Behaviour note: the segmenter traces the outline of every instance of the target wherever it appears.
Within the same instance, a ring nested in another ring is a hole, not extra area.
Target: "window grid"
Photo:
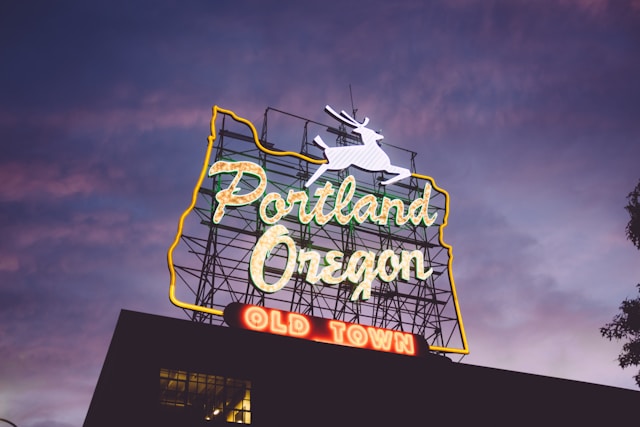
[[[208,421],[223,419],[227,422],[249,424],[251,423],[251,381],[207,374],[160,368],[160,405],[174,407],[188,407],[201,412],[204,419]]]

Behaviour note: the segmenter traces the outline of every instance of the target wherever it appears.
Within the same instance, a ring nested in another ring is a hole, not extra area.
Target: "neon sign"
[[[411,333],[345,322],[339,320],[316,317],[264,307],[238,303],[231,303],[224,310],[224,321],[231,326],[251,330],[333,344],[413,356],[428,354],[428,347],[423,337]]]
[[[329,181],[315,192],[316,204],[311,210],[307,211],[308,197],[307,192],[290,190],[285,200],[279,193],[270,193],[263,197],[259,209],[261,221],[272,226],[259,239],[252,254],[250,264],[250,275],[253,283],[259,290],[269,293],[277,292],[285,286],[294,272],[302,274],[306,268],[305,282],[313,285],[321,281],[328,285],[335,285],[347,280],[356,285],[351,297],[352,301],[370,298],[372,281],[377,278],[388,283],[398,277],[409,281],[412,265],[417,279],[424,280],[432,274],[432,268],[425,269],[423,253],[418,250],[409,251],[403,250],[399,256],[389,249],[382,251],[378,256],[374,251],[358,250],[351,255],[344,273],[335,275],[343,265],[345,254],[337,250],[328,251],[324,257],[324,267],[320,269],[321,255],[314,251],[298,250],[286,227],[273,224],[292,211],[297,203],[298,221],[302,224],[307,224],[313,220],[317,225],[324,225],[333,219],[344,226],[354,219],[358,224],[368,220],[377,225],[384,225],[388,222],[391,209],[395,209],[395,224],[400,225],[410,222],[414,225],[422,224],[429,226],[435,222],[437,215],[429,212],[430,185],[426,183],[423,197],[415,199],[405,212],[403,200],[384,197],[381,203],[372,195],[367,195],[352,204],[352,199],[356,189],[356,179],[351,175],[342,182],[337,192]],[[219,191],[215,197],[218,203],[213,215],[213,222],[218,223],[222,220],[227,206],[240,206],[252,204],[262,197],[266,188],[266,172],[258,165],[252,162],[234,162],[220,161],[213,164],[207,175],[212,176],[222,173],[233,173],[234,177],[229,186]],[[270,284],[265,282],[263,275],[265,260],[277,244],[285,245],[288,253],[286,267],[281,277],[276,283]],[[258,182],[254,189],[241,195],[238,185],[244,174],[253,176]],[[334,207],[328,213],[324,213],[324,203],[335,194]],[[275,213],[267,214],[268,206],[273,206]]]
[[[451,269],[452,249],[443,240],[449,209],[448,193],[437,186],[432,178],[396,165],[378,144],[383,136],[367,127],[368,117],[360,123],[344,112],[338,113],[327,105],[326,112],[344,125],[341,129],[326,128],[329,132],[346,134],[348,127],[356,137],[351,142],[329,146],[318,134],[312,141],[321,151],[324,159],[309,155],[305,150],[298,152],[275,149],[273,143],[266,143],[266,112],[262,140],[251,122],[230,111],[214,106],[206,154],[189,206],[180,217],[177,234],[167,254],[170,277],[169,298],[175,306],[222,318],[238,300],[273,307],[253,309],[253,329],[335,343],[405,353],[391,345],[402,330],[422,330],[429,338],[429,350],[467,354],[468,349]],[[215,280],[219,281],[220,297],[199,292],[195,304],[179,298],[176,292],[176,280],[183,280],[193,290],[184,277],[199,277],[193,267],[175,265],[173,252],[181,241],[187,218],[191,213],[201,224],[209,227],[209,236],[218,233],[235,254],[222,256],[231,263],[223,264],[217,250],[210,254],[200,252],[209,249],[189,248],[203,264],[200,280],[214,292]],[[229,118],[251,130],[250,135],[227,130],[223,121]],[[279,310],[275,307],[320,314],[319,320],[333,317],[332,323],[311,321],[311,317]],[[333,298],[331,304],[322,303],[311,310],[294,306],[299,300],[314,305],[318,298]],[[459,332],[459,347],[447,345],[454,333]],[[233,141],[234,146],[222,148],[225,135]],[[220,269],[205,274],[205,265]],[[339,313],[335,307],[353,304]],[[453,328],[443,331],[442,325],[452,323]],[[215,140],[217,145],[215,159],[211,159]],[[258,321],[265,312],[269,321]],[[223,117],[220,129],[216,123],[218,117]],[[177,267],[186,273],[180,277]],[[373,176],[374,184],[366,183]]]

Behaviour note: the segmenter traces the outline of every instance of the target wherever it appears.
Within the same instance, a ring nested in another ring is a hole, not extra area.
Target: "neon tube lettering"
[[[421,221],[428,227],[435,222],[437,215],[428,213],[431,185],[426,183],[422,197],[414,200],[406,211],[403,200],[384,197],[380,203],[371,193],[352,203],[356,188],[356,177],[348,176],[336,190],[329,181],[315,191],[315,204],[311,210],[307,211],[308,195],[303,191],[289,191],[285,200],[280,194],[273,192],[265,195],[267,180],[265,170],[255,163],[246,161],[238,162],[218,161],[209,168],[209,176],[224,173],[235,174],[226,188],[217,192],[215,197],[218,203],[213,215],[213,223],[220,223],[225,213],[225,207],[250,205],[262,197],[259,207],[260,218],[265,224],[272,225],[259,239],[251,255],[249,273],[253,283],[261,292],[272,293],[281,290],[288,282],[295,271],[302,274],[306,266],[305,282],[316,284],[319,280],[328,285],[340,284],[346,280],[356,285],[350,299],[354,301],[370,299],[372,281],[377,278],[385,282],[391,282],[399,276],[403,280],[410,280],[412,265],[417,279],[426,280],[433,272],[432,268],[425,270],[423,254],[418,250],[401,252],[400,258],[390,248],[381,252],[376,260],[375,252],[359,250],[354,252],[346,263],[346,270],[342,272],[344,254],[336,250],[328,251],[324,257],[325,265],[320,268],[320,255],[310,250],[302,250],[298,253],[295,243],[288,233],[287,228],[276,223],[291,212],[297,203],[299,220],[303,225],[313,221],[322,226],[333,219],[344,226],[352,220],[361,223],[366,220],[381,225],[387,224],[391,215],[391,209],[395,209],[394,220],[398,226],[410,222],[417,226]],[[286,264],[279,279],[273,284],[266,283],[264,275],[265,263],[279,243],[286,247]],[[258,183],[253,190],[243,194],[238,185],[245,175],[257,178]],[[334,207],[328,212],[323,211],[329,197],[335,197]]]
[[[342,322],[334,320],[329,320],[329,328],[331,329],[333,342],[340,344],[344,344],[344,335],[346,328],[346,324]]]
[[[267,314],[262,308],[258,307],[249,307],[245,312],[243,317],[246,324],[250,329],[258,330],[262,330],[266,329],[269,323],[269,319]]]
[[[392,341],[393,331],[385,329],[381,329],[370,327],[368,327],[367,330],[372,346],[377,350],[389,351],[391,349]]]
[[[410,222],[414,225],[422,223],[427,226],[433,225],[437,218],[437,212],[428,214],[429,202],[432,187],[430,183],[426,183],[422,197],[413,200],[406,211],[404,201],[384,197],[380,204],[373,194],[366,195],[354,203],[351,211],[343,212],[351,205],[356,189],[356,182],[354,176],[349,176],[341,184],[337,191],[329,181],[313,193],[316,200],[312,210],[307,212],[308,196],[304,191],[289,191],[286,200],[277,193],[269,193],[261,201],[259,210],[262,221],[266,224],[272,225],[291,212],[296,204],[298,204],[299,221],[304,225],[312,221],[319,225],[323,225],[335,219],[340,225],[345,225],[353,219],[359,224],[367,220],[378,225],[388,225],[391,208],[395,209],[394,220],[397,226]],[[218,192],[215,197],[219,204],[214,213],[214,222],[219,223],[225,212],[225,206],[246,206],[260,199],[266,190],[267,180],[265,170],[255,163],[246,161],[234,162],[218,161],[211,166],[208,175],[212,176],[222,173],[236,173],[228,187]],[[237,194],[240,190],[238,185],[244,174],[258,178],[258,185],[248,194]],[[324,212],[325,202],[335,194],[334,206],[328,213]],[[268,211],[269,205],[273,206],[273,214]]]
[[[369,347],[376,350],[391,351],[401,354],[416,355],[416,349],[413,334],[399,331],[395,331],[373,327],[367,327],[357,324],[346,323],[336,320],[328,320],[328,326],[331,332],[331,336],[330,341],[336,344],[358,347]]]
[[[294,313],[289,313],[288,317],[289,329],[289,335],[296,337],[303,337],[307,336],[310,332],[311,328],[309,321],[306,317],[300,314]]]
[[[415,354],[414,337],[410,334],[394,331],[393,333],[394,337],[395,351],[399,353],[404,353],[410,355]]]
[[[311,332],[311,326],[309,320],[304,315],[291,312],[284,312],[273,309],[268,309],[258,306],[248,306],[244,311],[242,316],[244,324],[248,329],[259,331],[267,331],[274,334],[287,335],[300,338],[306,337]]]
[[[404,280],[409,280],[413,262],[416,277],[421,280],[428,278],[433,272],[432,267],[425,271],[423,255],[419,250],[409,251],[402,251],[399,258],[390,248],[384,251],[376,258],[375,252],[360,250],[356,251],[352,254],[347,263],[346,271],[339,273],[343,265],[344,253],[334,250],[327,252],[324,258],[325,265],[320,269],[320,254],[310,250],[302,250],[298,251],[294,241],[288,234],[288,229],[281,225],[275,225],[266,231],[259,239],[252,254],[250,261],[250,276],[254,286],[265,293],[273,293],[282,289],[290,279],[295,271],[303,275],[306,266],[305,282],[312,284],[316,284],[321,281],[328,285],[340,284],[346,280],[357,285],[351,296],[352,301],[369,299],[371,295],[371,286],[376,277],[385,282],[390,282],[396,279],[398,275]],[[274,284],[268,284],[264,278],[264,272],[265,262],[278,243],[286,246],[286,265],[279,279]],[[388,265],[392,271],[387,271]]]
[[[215,197],[219,204],[214,212],[213,223],[219,223],[225,212],[225,206],[242,206],[247,205],[255,201],[264,193],[267,183],[267,179],[264,169],[255,163],[246,161],[234,162],[219,161],[213,164],[209,170],[208,176],[212,176],[220,173],[236,173],[230,185],[225,189],[218,192]],[[241,189],[236,187],[244,174],[252,175],[259,179],[259,183],[254,190],[249,193],[242,195],[235,194]]]
[[[250,276],[255,286],[262,291],[269,293],[273,293],[283,288],[289,280],[294,272],[296,259],[296,247],[294,241],[288,235],[288,230],[283,225],[275,225],[268,230],[261,236],[256,245],[250,259]],[[277,244],[284,244],[287,248],[287,263],[282,275],[276,283],[272,284],[267,284],[264,279],[264,265],[267,258]]]

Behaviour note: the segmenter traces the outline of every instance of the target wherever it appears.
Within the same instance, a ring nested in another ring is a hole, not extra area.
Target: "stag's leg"
[[[307,188],[325,172],[328,168],[328,164],[326,163],[321,165],[311,177],[305,184],[306,189]]]
[[[391,165],[384,171],[397,174],[396,176],[392,178],[381,183],[383,185],[388,185],[411,176],[411,172],[407,169]]]

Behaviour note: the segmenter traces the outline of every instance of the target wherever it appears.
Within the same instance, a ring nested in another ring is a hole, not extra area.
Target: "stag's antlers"
[[[343,109],[340,114],[339,114],[328,105],[326,105],[325,110],[338,120],[352,127],[364,127],[369,123],[369,118],[366,116],[362,123],[359,122],[346,113]]]

